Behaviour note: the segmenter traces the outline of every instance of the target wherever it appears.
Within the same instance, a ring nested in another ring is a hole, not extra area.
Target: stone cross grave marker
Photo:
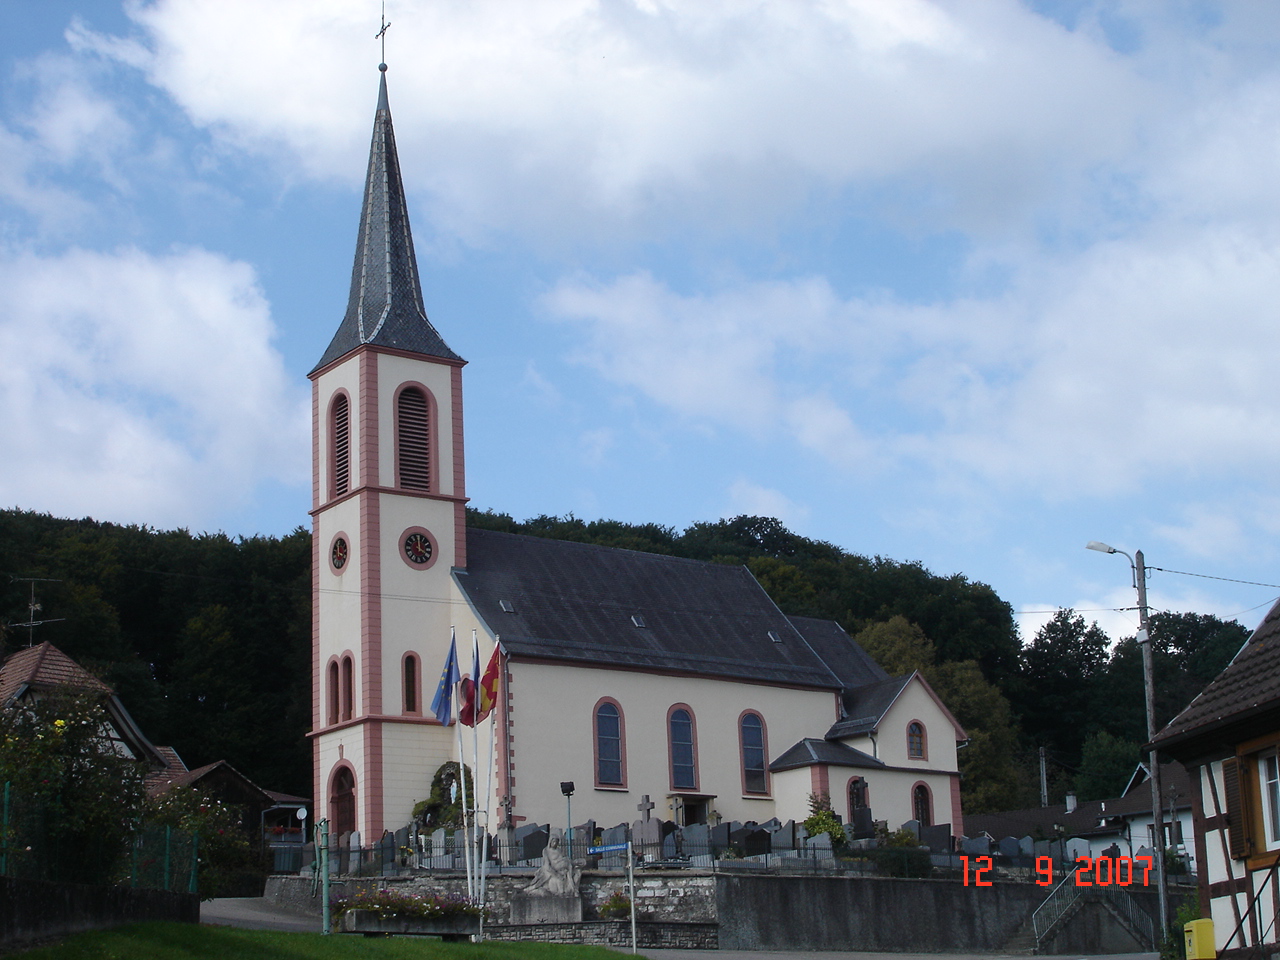
[[[641,817],[642,821],[647,822],[650,820],[651,812],[657,806],[651,800],[649,794],[642,795],[641,801],[637,806],[637,810],[641,812]]]

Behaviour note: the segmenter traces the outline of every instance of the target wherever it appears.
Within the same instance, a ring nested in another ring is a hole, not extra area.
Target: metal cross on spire
[[[375,39],[380,39],[381,43],[381,60],[384,65],[386,61],[385,50],[385,37],[387,30],[391,24],[385,20],[385,0],[382,4],[381,27],[380,31],[375,35]]]

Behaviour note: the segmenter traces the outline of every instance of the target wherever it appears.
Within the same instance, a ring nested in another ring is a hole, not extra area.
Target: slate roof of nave
[[[616,667],[838,690],[843,686],[838,672],[824,661],[806,637],[820,637],[820,644],[832,645],[826,631],[807,618],[799,623],[783,615],[746,568],[607,547],[484,530],[467,530],[468,567],[456,577],[461,588],[506,649],[514,657],[599,664]],[[848,654],[840,669],[851,675],[857,656]]]
[[[1157,734],[1154,742],[1161,751],[1176,747],[1179,756],[1188,757],[1197,747],[1219,738],[1229,741],[1248,739],[1247,734],[1258,735],[1271,732],[1280,724],[1280,601],[1277,601],[1235,657],[1201,693]]]
[[[21,650],[8,657],[0,668],[0,706],[6,704],[26,686],[43,689],[68,687],[110,695],[113,689],[89,672],[56,647],[47,642]]]
[[[817,764],[878,769],[885,768],[886,764],[864,752],[838,742],[814,738],[806,738],[793,745],[769,765],[770,772],[778,772]]]
[[[336,333],[312,373],[366,343],[457,361],[461,361],[427,319],[406,204],[387,93],[385,66],[381,77],[347,310]]]

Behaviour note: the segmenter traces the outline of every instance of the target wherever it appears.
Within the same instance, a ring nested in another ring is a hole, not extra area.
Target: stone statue
[[[551,833],[546,847],[543,852],[543,861],[532,881],[523,889],[525,894],[536,896],[555,897],[577,897],[581,875],[581,869],[576,867],[566,852],[563,834],[559,829]]]

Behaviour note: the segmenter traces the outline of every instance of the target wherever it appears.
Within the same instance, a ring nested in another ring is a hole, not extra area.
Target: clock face
[[[425,564],[430,561],[432,554],[432,543],[424,533],[414,532],[405,537],[403,544],[404,554],[414,564]]]
[[[344,538],[340,537],[334,541],[332,548],[331,555],[332,564],[335,569],[340,570],[344,568],[348,558],[348,544]]]

